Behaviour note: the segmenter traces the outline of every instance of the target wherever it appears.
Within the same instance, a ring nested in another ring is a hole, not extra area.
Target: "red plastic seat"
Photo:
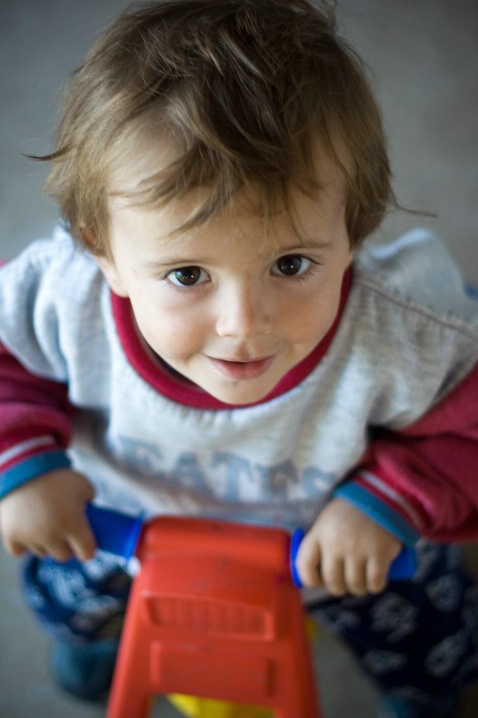
[[[282,530],[199,519],[160,517],[145,527],[136,553],[141,563],[141,571],[134,579],[106,718],[148,718],[153,698],[158,694],[179,693],[270,707],[278,718],[320,718],[312,664],[299,591],[293,586],[289,572],[289,535]]]

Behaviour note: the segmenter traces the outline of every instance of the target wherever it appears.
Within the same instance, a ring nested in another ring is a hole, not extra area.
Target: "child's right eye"
[[[207,273],[199,267],[195,266],[190,266],[188,267],[178,268],[169,273],[166,278],[174,285],[182,287],[188,287],[197,285],[207,281],[208,277]]]

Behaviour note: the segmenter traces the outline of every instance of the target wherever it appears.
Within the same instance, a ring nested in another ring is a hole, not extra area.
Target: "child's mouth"
[[[224,375],[228,378],[236,381],[241,380],[258,378],[268,370],[274,359],[274,355],[253,360],[239,361],[221,359],[209,357],[214,366]]]

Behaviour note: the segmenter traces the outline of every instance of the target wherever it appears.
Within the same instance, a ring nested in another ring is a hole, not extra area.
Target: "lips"
[[[248,379],[254,379],[259,377],[265,373],[269,368],[274,360],[274,356],[269,356],[254,360],[238,361],[214,358],[210,357],[211,363],[225,376],[230,379],[237,381]]]

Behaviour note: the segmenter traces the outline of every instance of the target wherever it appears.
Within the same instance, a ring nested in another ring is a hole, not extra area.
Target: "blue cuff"
[[[386,504],[374,495],[370,493],[360,486],[351,481],[343,484],[336,488],[332,495],[347,500],[405,544],[411,546],[415,544],[419,539],[420,535],[408,521]]]
[[[61,450],[55,450],[36,455],[16,465],[2,474],[0,478],[0,499],[18,487],[41,475],[54,470],[62,468],[71,468],[71,462],[66,453]]]

